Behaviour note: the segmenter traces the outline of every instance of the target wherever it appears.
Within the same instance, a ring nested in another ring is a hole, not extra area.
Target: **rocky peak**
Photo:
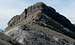
[[[60,39],[58,40],[67,39],[68,38],[68,40],[72,40],[70,38],[66,37],[68,36],[72,38],[75,38],[75,29],[74,25],[72,25],[70,21],[68,19],[57,12],[56,11],[54,8],[48,6],[41,2],[39,3],[37,3],[31,6],[24,10],[22,14],[15,16],[9,21],[8,26],[6,29],[5,35],[6,34],[12,37],[17,41],[25,45],[25,44],[29,45],[33,44],[34,45],[36,44],[39,45],[37,44],[42,45],[49,45],[50,43],[49,44],[51,38],[54,42],[55,41],[54,43],[58,44],[56,42],[58,41],[60,43],[62,43],[60,45],[63,43],[61,42],[57,40]],[[60,38],[60,37],[64,37],[62,38]],[[53,43],[51,44],[54,45]],[[65,34],[66,36],[64,36]],[[57,37],[59,38],[55,38]],[[74,43],[73,41],[72,43]]]
[[[27,22],[25,23],[30,22],[27,20],[33,20],[31,21],[37,20],[41,20],[41,19],[45,22],[47,22],[46,20],[48,20],[48,21],[49,24],[49,19],[46,19],[48,18],[47,17],[51,18],[60,24],[69,29],[72,31],[75,31],[74,29],[75,29],[74,25],[72,25],[70,21],[65,17],[57,12],[56,12],[54,8],[48,6],[47,7],[44,3],[40,2],[38,3],[37,3],[31,6],[24,10],[24,12],[20,15],[15,16],[9,21],[8,26],[11,26],[16,25],[22,22],[23,21]],[[43,20],[43,18],[44,18],[44,19]]]

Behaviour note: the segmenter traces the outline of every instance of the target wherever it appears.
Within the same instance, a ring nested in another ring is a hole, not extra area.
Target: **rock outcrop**
[[[19,43],[11,37],[8,36],[1,32],[0,33],[0,45],[22,45]]]
[[[24,10],[22,14],[14,16],[8,23],[8,27],[7,27],[5,32],[4,33],[9,36],[11,37],[18,42],[23,45],[75,45],[75,39],[74,41],[75,37],[75,27],[68,19],[57,12],[56,11],[54,8],[48,6],[41,2],[39,3],[37,3],[31,6]]]

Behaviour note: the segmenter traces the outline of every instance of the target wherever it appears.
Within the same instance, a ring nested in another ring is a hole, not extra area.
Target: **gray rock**
[[[15,44],[18,45],[22,44],[20,45],[75,45],[75,38],[74,40],[75,36],[75,31],[74,30],[75,28],[67,18],[63,16],[56,12],[57,11],[53,8],[45,5],[44,3],[40,2],[41,3],[37,3],[31,6],[24,10],[24,12],[20,15],[18,15],[14,17],[9,21],[8,26],[6,29],[6,31],[4,33],[9,36],[13,38],[13,40],[18,41],[15,43],[14,41],[14,44],[12,40],[11,42],[13,43],[13,45]]]

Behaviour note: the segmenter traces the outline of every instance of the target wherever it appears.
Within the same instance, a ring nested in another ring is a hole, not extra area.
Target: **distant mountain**
[[[3,32],[2,28],[1,30],[0,28],[0,32]]]

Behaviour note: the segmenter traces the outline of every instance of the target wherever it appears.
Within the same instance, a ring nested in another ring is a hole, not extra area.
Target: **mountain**
[[[0,32],[3,32],[2,28],[1,30],[0,28]]]
[[[24,12],[19,15],[14,16],[8,23],[8,27],[6,27],[4,34],[10,37],[11,37],[16,41],[22,45],[75,45],[75,27],[66,17],[62,15],[57,12],[56,11],[55,9],[49,6],[48,6],[45,4],[41,2],[39,2],[29,7],[23,11]]]

